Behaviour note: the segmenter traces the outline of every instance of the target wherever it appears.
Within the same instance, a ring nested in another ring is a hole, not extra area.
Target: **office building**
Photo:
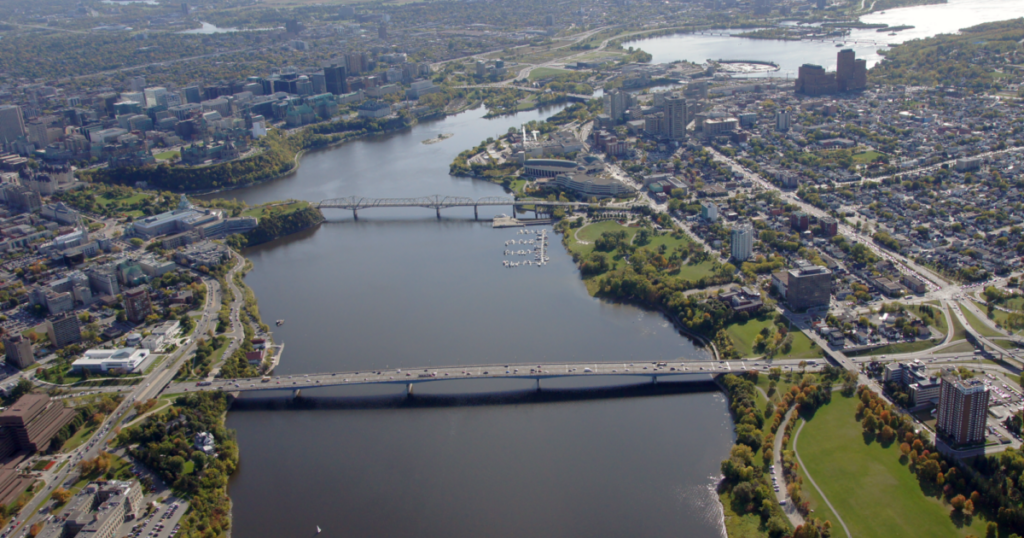
[[[748,224],[733,228],[731,234],[731,252],[732,258],[739,262],[746,261],[752,257],[753,239],[754,232],[752,227]]]
[[[942,433],[950,437],[956,445],[974,444],[983,442],[985,437],[986,419],[989,397],[989,388],[978,379],[964,380],[950,372],[942,376],[937,414],[936,428]]]
[[[834,73],[826,73],[825,69],[819,65],[805,64],[798,68],[798,77],[795,82],[795,91],[809,96],[832,94],[836,93],[838,89]]]
[[[163,96],[167,94],[167,90],[163,87],[153,87],[144,89],[145,105],[147,107],[151,107],[160,105],[164,105],[167,103],[163,100]]]
[[[822,66],[810,64],[804,64],[799,68],[795,86],[795,92],[811,96],[834,94],[839,92],[864,90],[867,86],[867,69],[865,60],[859,60],[855,58],[855,52],[851,49],[844,49],[837,54],[837,72],[828,74]]]
[[[3,339],[6,354],[6,358],[8,363],[20,369],[24,369],[35,363],[33,351],[33,346],[30,340],[20,334],[10,334]]]
[[[347,80],[347,68],[341,65],[333,64],[324,68],[324,76],[326,91],[335,95],[343,95],[349,93],[349,86]]]
[[[18,449],[33,452],[47,449],[50,441],[55,434],[73,419],[77,412],[74,408],[65,408],[62,402],[52,400],[45,394],[31,393],[23,396],[0,414],[0,425],[11,430]]]
[[[26,130],[21,107],[16,105],[2,105],[0,108],[0,143],[5,142],[12,142],[18,138],[26,134]]]
[[[687,100],[677,94],[665,98],[664,103],[664,112],[667,125],[665,126],[668,137],[673,140],[684,140],[686,137],[686,128],[689,122],[687,104]]]
[[[142,323],[152,312],[152,307],[148,292],[144,287],[138,287],[127,291],[123,294],[125,311],[126,311],[127,319],[133,323]]]
[[[81,335],[80,324],[77,316],[65,312],[58,315],[47,322],[47,331],[52,345],[58,349],[71,344],[81,341]]]
[[[853,91],[866,89],[867,83],[867,74],[866,61],[862,59],[860,60],[855,59],[855,52],[851,49],[844,49],[838,53],[836,79],[838,91]]]
[[[387,40],[388,38],[387,30],[387,26],[384,24],[382,24],[378,26],[378,38],[382,40]]]
[[[146,81],[145,77],[141,76],[136,76],[131,79],[130,83],[130,87],[132,92],[141,92],[145,90],[146,86]]]
[[[625,112],[632,106],[632,95],[627,92],[619,90],[612,90],[605,93],[603,97],[603,101],[604,113],[612,118],[613,121],[617,123],[625,119]]]
[[[788,279],[786,285],[786,299],[792,309],[797,311],[820,306],[828,306],[830,298],[832,274],[830,270],[824,267],[816,266],[800,259],[797,263],[797,267],[788,271]]]
[[[190,86],[185,88],[184,89],[184,93],[185,99],[187,103],[198,103],[202,102],[202,92],[198,86]]]

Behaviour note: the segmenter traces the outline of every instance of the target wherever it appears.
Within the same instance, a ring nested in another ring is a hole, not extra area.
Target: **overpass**
[[[535,381],[537,390],[541,389],[541,379],[584,377],[626,377],[657,383],[659,377],[669,376],[738,373],[754,370],[765,372],[776,366],[788,372],[798,370],[800,362],[806,362],[805,371],[819,371],[828,363],[823,359],[805,361],[793,360],[767,361],[718,361],[704,360],[645,362],[619,362],[540,364],[522,364],[432,367],[423,368],[371,370],[238,379],[220,379],[210,382],[185,382],[172,384],[164,391],[168,394],[201,391],[248,392],[253,393],[288,390],[297,396],[302,389],[344,386],[371,385],[404,385],[408,394],[412,395],[414,384],[442,381],[477,379],[526,379]]]
[[[516,206],[529,205],[536,207],[571,207],[575,208],[592,206],[596,208],[618,209],[619,210],[632,208],[630,204],[610,204],[603,206],[582,202],[570,202],[535,200],[520,200],[510,197],[500,197],[496,196],[474,199],[466,197],[433,195],[415,198],[370,198],[354,196],[324,200],[317,204],[318,209],[342,209],[351,210],[355,218],[358,219],[358,210],[374,208],[422,207],[436,210],[437,218],[441,219],[441,209],[456,207],[473,207],[475,218],[479,219],[478,206],[511,206],[514,217]]]

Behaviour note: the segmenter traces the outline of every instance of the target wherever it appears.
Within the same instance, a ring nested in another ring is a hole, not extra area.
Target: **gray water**
[[[799,65],[806,63],[821,65],[829,70],[836,70],[836,53],[844,48],[853,48],[858,58],[866,59],[869,69],[882,59],[878,51],[891,45],[945,33],[954,33],[961,29],[988,22],[1024,17],[1024,2],[1017,0],[950,0],[949,3],[894,9],[861,17],[865,23],[886,23],[891,27],[912,24],[915,28],[898,32],[894,37],[874,29],[852,30],[847,38],[834,42],[765,40],[695,34],[674,35],[633,41],[626,45],[638,47],[652,54],[652,63],[663,63],[684,60],[700,64],[708,60],[751,60],[775,62],[781,68],[768,76],[783,79],[795,79]],[[717,35],[723,30],[714,30]],[[841,42],[844,47],[836,47]]]
[[[675,536],[684,524],[690,537],[709,538],[723,536],[720,507],[713,489],[720,463],[732,441],[732,428],[723,396],[707,392],[627,399],[449,408],[232,412],[227,424],[238,431],[242,465],[230,484],[236,536],[308,536],[318,524],[327,536],[624,536]],[[265,321],[285,320],[273,335],[287,346],[278,375],[391,367],[591,361],[645,362],[709,356],[680,335],[662,315],[590,298],[558,236],[551,235],[548,266],[504,269],[505,240],[528,238],[512,229],[494,230],[487,219],[510,208],[481,208],[478,222],[470,208],[444,210],[441,221],[428,209],[363,210],[358,221],[345,211],[325,210],[328,222],[317,228],[245,251],[255,268],[246,279],[257,295]],[[447,175],[448,165],[460,151],[532,119],[545,119],[560,108],[486,121],[483,109],[306,155],[294,176],[228,194],[253,204],[289,198],[317,201],[343,196],[412,197],[435,194],[475,197],[506,195],[500,185]],[[530,381],[464,381],[417,385],[417,395],[533,390]],[[392,396],[401,390],[389,386],[321,390],[335,396]],[[543,382],[545,388],[578,388],[602,384],[588,379]],[[435,145],[421,142],[442,133],[456,135]]]
[[[724,538],[721,507],[713,490],[721,460],[733,442],[725,397],[717,392],[627,399],[463,408],[232,412],[227,425],[237,430],[242,463],[229,488],[234,505],[234,537],[312,537],[318,524],[326,537],[564,537],[571,536]]]

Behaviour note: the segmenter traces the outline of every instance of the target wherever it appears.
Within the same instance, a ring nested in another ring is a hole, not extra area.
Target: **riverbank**
[[[165,163],[153,166],[93,169],[79,172],[79,178],[86,182],[144,187],[196,195],[208,195],[257,185],[289,176],[297,172],[301,165],[301,159],[308,151],[332,148],[369,135],[388,134],[413,127],[421,121],[442,118],[447,115],[443,110],[422,117],[400,116],[383,120],[345,119],[310,125],[291,133],[277,129],[269,131],[267,135],[255,142],[263,151],[244,159],[202,166],[171,166]]]

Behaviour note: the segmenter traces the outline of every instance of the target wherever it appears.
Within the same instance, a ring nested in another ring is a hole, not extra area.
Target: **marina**
[[[503,260],[503,266],[506,268],[512,268],[522,266],[535,266],[539,267],[547,264],[549,260],[547,253],[548,238],[546,229],[538,231],[526,230],[518,230],[517,235],[537,236],[536,238],[526,239],[513,239],[505,241],[505,247],[520,245],[529,246],[532,248],[515,250],[507,248],[503,251],[505,256],[526,256],[533,254],[534,260],[516,261]]]

